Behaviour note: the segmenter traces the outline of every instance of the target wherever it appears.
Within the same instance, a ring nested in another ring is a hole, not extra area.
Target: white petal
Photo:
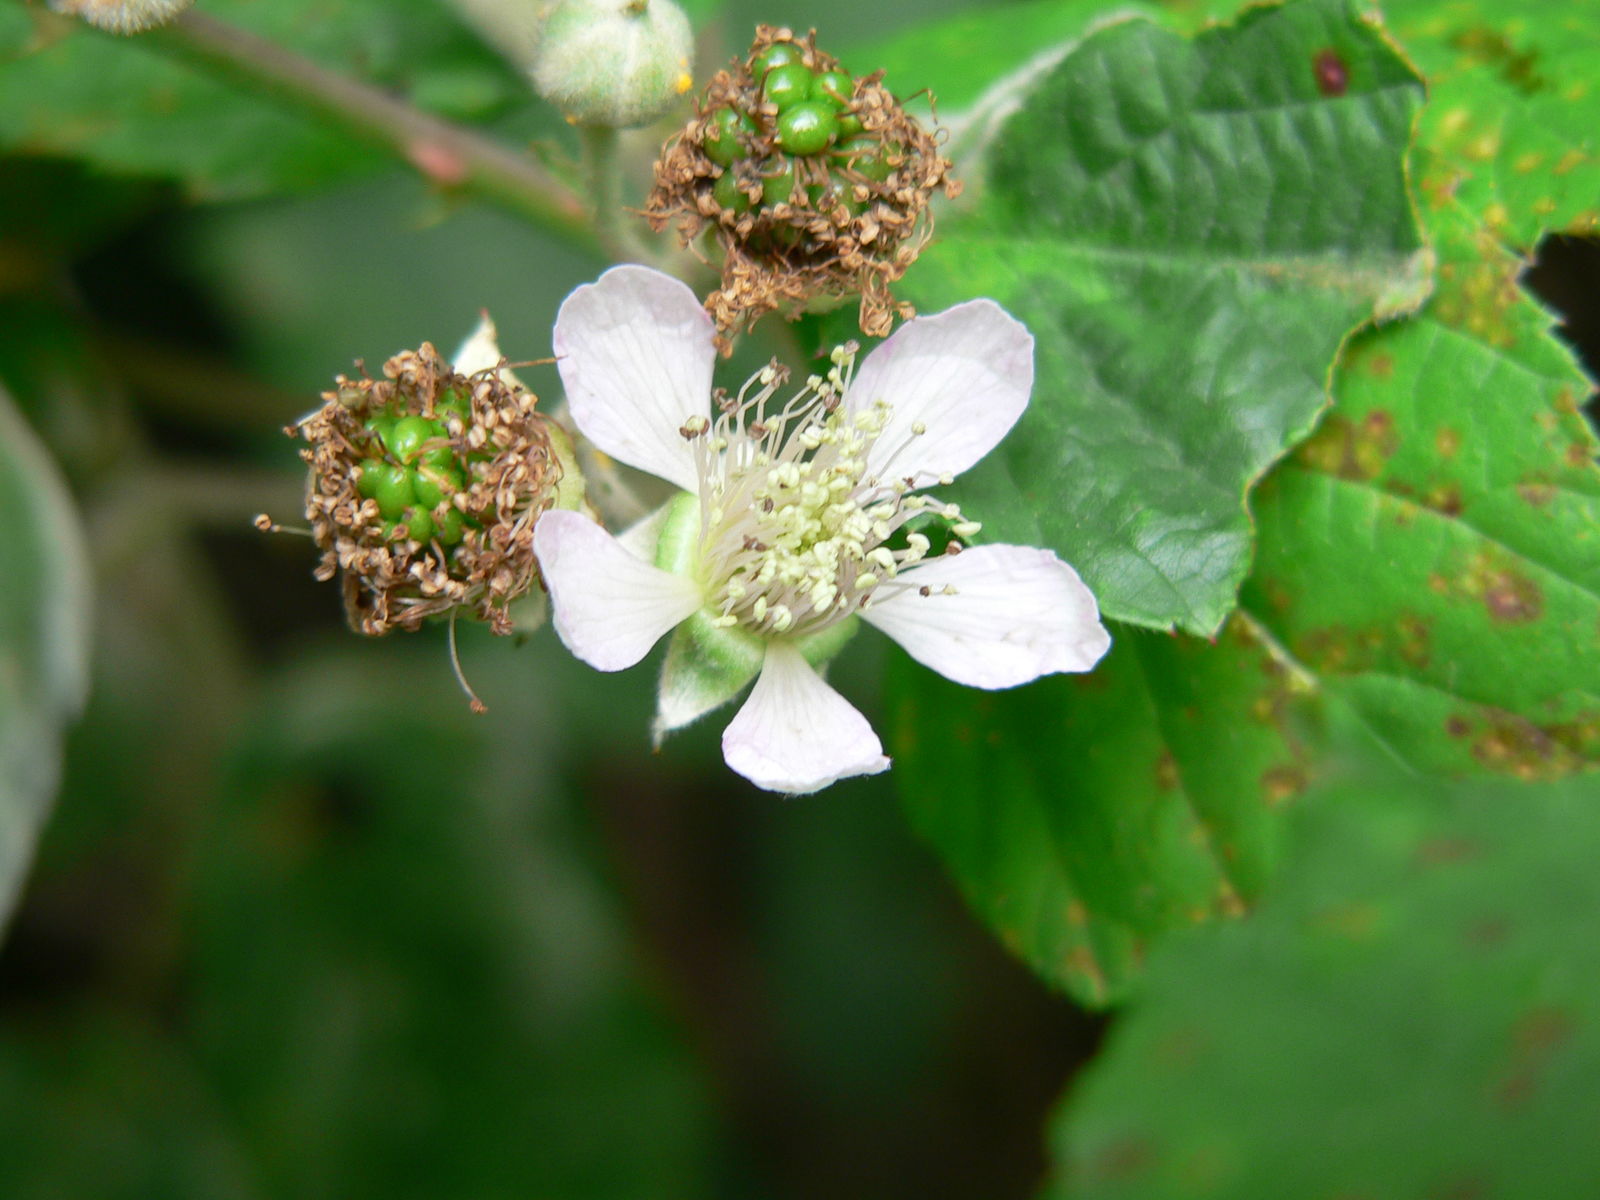
[[[714,326],[692,291],[684,283],[643,266],[618,266],[604,273],[597,282],[579,287],[563,302],[554,327],[553,344],[572,417],[583,434],[599,449],[617,459],[696,493],[699,481],[691,445],[679,432],[689,417],[709,414],[713,364],[715,359]]]
[[[896,577],[906,588],[875,602],[861,616],[888,634],[918,661],[960,684],[987,689],[1010,688],[1048,673],[1089,671],[1110,646],[1110,636],[1100,622],[1095,598],[1073,569],[1047,550],[1009,545],[986,545],[935,558]]]
[[[811,793],[845,777],[883,772],[890,764],[867,720],[817,675],[798,650],[784,642],[769,643],[761,673],[752,692],[724,733],[721,745],[729,767],[763,789],[793,794]]]
[[[670,510],[670,504],[663,504],[617,535],[617,539],[629,553],[645,562],[654,564],[658,544]]]
[[[1026,408],[1033,383],[1033,339],[1024,326],[991,300],[974,300],[933,316],[914,318],[873,351],[858,369],[845,401],[854,411],[868,410],[881,399],[890,405],[889,423],[868,457],[868,474],[887,480],[915,476],[923,486],[929,477],[960,475],[987,454],[1008,432]]]
[[[562,641],[575,656],[603,671],[617,671],[636,664],[662,636],[694,612],[701,604],[699,589],[688,579],[665,572],[631,555],[614,537],[581,513],[553,509],[542,516],[535,530],[534,547],[554,609],[553,622]]]
[[[481,310],[479,323],[453,356],[452,365],[459,374],[470,375],[497,365],[502,356],[498,344],[497,329],[487,310]]]

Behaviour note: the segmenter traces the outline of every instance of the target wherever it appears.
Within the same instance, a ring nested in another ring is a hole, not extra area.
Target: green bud
[[[585,125],[623,127],[643,125],[658,117],[693,85],[689,70],[692,41],[688,19],[671,0],[563,0],[549,13],[532,73],[540,94],[562,111],[570,123]]]
[[[168,23],[191,5],[194,0],[50,0],[50,7],[59,12],[77,16],[98,27],[115,33],[130,34]]]

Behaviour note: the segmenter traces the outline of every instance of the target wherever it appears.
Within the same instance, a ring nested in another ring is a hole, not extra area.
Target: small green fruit
[[[425,465],[415,471],[413,481],[414,492],[418,502],[431,509],[462,488],[462,476],[458,470]]]
[[[443,509],[442,514],[435,516],[435,535],[443,545],[454,546],[462,541],[465,526],[463,515],[460,511],[451,506]]]
[[[854,88],[854,80],[848,73],[838,70],[819,73],[814,78],[811,86],[810,99],[830,103],[837,109],[847,108],[853,98]]]
[[[831,106],[825,102],[809,100],[795,104],[781,113],[777,120],[777,140],[780,147],[792,155],[814,155],[826,149],[837,132],[837,121]]]
[[[775,42],[766,48],[752,63],[752,70],[757,80],[761,79],[771,70],[781,66],[803,62],[803,52],[798,44],[790,42]]]
[[[737,179],[731,170],[727,170],[713,183],[713,197],[722,209],[741,215],[751,209],[752,201],[748,194],[737,186]]]
[[[812,184],[807,187],[807,193],[814,210],[826,214],[832,214],[841,203],[852,216],[857,215],[864,207],[855,197],[852,186],[847,182],[832,178],[827,185]]]
[[[804,102],[810,94],[814,77],[809,69],[800,63],[793,63],[771,69],[767,74],[762,88],[765,100],[776,105],[781,113],[794,105]]]
[[[378,459],[371,458],[361,461],[357,482],[357,491],[363,498],[375,498],[378,489],[381,473],[385,468],[385,464]]]
[[[859,137],[842,142],[834,148],[833,157],[867,179],[880,182],[887,178],[892,169],[884,156],[885,148],[872,138]]]
[[[740,134],[753,135],[757,132],[756,123],[746,114],[725,107],[715,111],[709,119],[703,139],[702,147],[706,156],[719,165],[728,166],[744,156],[745,149],[740,140]]]
[[[431,540],[434,534],[434,522],[428,511],[422,507],[414,505],[406,509],[404,515],[404,522],[411,538],[421,543],[425,543]]]
[[[386,443],[392,455],[401,462],[410,464],[417,456],[427,442],[440,435],[433,422],[419,416],[408,416],[395,422]]]
[[[382,515],[389,520],[398,520],[405,509],[416,501],[411,471],[405,467],[389,465],[380,470],[374,495]]]
[[[763,172],[763,181],[761,193],[761,205],[770,208],[783,203],[792,203],[801,186],[796,175],[794,159],[781,158],[768,165],[768,170]]]

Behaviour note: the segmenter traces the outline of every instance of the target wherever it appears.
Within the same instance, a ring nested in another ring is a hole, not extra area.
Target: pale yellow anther
[[[879,577],[875,574],[871,572],[862,572],[856,578],[854,586],[858,590],[865,590],[874,587],[879,581]]]

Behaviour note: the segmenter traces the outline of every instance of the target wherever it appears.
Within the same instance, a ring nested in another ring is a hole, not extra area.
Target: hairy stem
[[[627,261],[639,258],[639,253],[628,237],[623,221],[621,166],[618,153],[618,133],[614,128],[603,126],[587,126],[581,128],[584,174],[590,191],[591,213],[594,228],[602,249],[615,261]]]
[[[502,145],[428,114],[368,84],[346,77],[269,40],[191,9],[167,27],[142,35],[143,41],[332,123],[349,134],[393,152],[438,185],[457,188],[502,205],[540,227],[594,245],[596,239],[582,200],[541,166]]]

